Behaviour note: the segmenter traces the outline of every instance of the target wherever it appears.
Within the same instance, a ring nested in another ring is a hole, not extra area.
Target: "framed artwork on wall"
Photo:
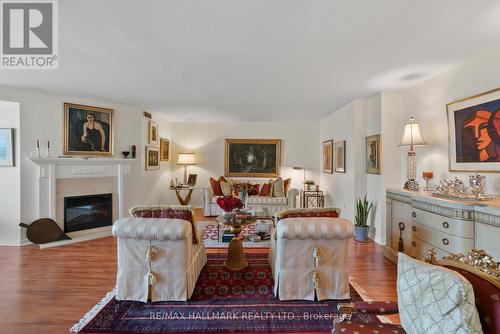
[[[169,161],[169,140],[164,138],[160,138],[160,161]]]
[[[145,164],[146,162],[145,169],[148,170],[156,170],[160,168],[160,152],[158,147],[146,146],[145,151],[146,156],[145,159]]]
[[[335,150],[334,148],[335,154],[335,172],[340,173],[345,173],[346,171],[346,165],[345,161],[346,151],[346,142],[347,141],[344,140],[340,141],[336,141],[335,144]]]
[[[225,139],[225,176],[234,177],[277,177],[280,175],[281,161],[281,140],[277,139]]]
[[[323,141],[323,173],[333,174],[333,140]]]
[[[0,128],[0,166],[14,166],[15,162],[14,135],[14,129],[10,128]]]
[[[150,120],[148,124],[148,144],[151,145],[158,145],[158,127],[157,123],[151,120]]]
[[[366,173],[371,174],[380,174],[380,134],[374,135],[366,137]]]
[[[449,171],[470,171],[493,172],[500,172],[500,88],[447,104],[448,137],[449,139]]]
[[[188,181],[188,185],[192,187],[194,187],[196,185],[197,179],[197,174],[189,174]]]
[[[64,149],[63,151],[65,155],[80,155],[109,156],[113,156],[113,110],[111,109],[68,103],[64,103]]]

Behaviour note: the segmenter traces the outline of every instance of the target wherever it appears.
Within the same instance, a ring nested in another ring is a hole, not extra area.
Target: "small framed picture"
[[[336,141],[335,144],[335,172],[340,173],[346,173],[345,154],[346,156],[346,142],[347,141],[344,140],[340,141]]]
[[[0,166],[15,166],[14,155],[14,129],[10,128],[0,128]]]
[[[188,185],[191,186],[195,186],[197,181],[197,174],[189,174],[188,181]]]
[[[160,138],[160,161],[169,161],[169,140],[164,138]]]
[[[366,173],[371,174],[380,174],[380,135],[374,135],[366,137]]]
[[[333,140],[323,141],[323,173],[333,174]]]
[[[160,153],[159,148],[150,146],[146,146],[145,150],[146,158],[146,162],[145,169],[148,170],[156,170],[160,168],[159,161],[160,163]]]
[[[151,120],[149,122],[149,127],[148,144],[151,145],[158,145],[158,127],[157,123]]]

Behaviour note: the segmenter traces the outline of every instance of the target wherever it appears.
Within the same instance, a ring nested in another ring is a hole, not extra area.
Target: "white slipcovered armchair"
[[[118,240],[118,262],[116,286],[116,300],[130,300],[147,302],[149,290],[151,301],[186,301],[191,297],[198,277],[207,260],[203,240],[197,229],[197,238],[193,238],[193,226],[190,221],[184,219],[166,218],[122,218],[116,221],[113,226],[113,234]]]
[[[353,236],[354,230],[352,222],[344,218],[313,217],[295,217],[285,218],[278,221],[275,229],[269,254],[269,259],[275,280],[274,287],[274,293],[281,300],[314,300],[316,295],[318,300],[331,299],[350,299],[349,279],[347,267],[348,249],[348,242]]]
[[[288,190],[286,197],[258,196],[248,196],[245,203],[246,207],[250,207],[255,210],[261,211],[271,216],[278,212],[286,209],[295,208],[297,205],[297,197],[299,193],[297,189],[292,188]],[[204,204],[203,208],[204,216],[217,216],[223,213],[222,209],[218,205],[216,201],[220,196],[214,195],[212,187],[210,186],[203,189]]]

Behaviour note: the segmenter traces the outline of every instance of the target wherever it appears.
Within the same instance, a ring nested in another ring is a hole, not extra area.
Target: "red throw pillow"
[[[301,212],[293,212],[286,214],[280,218],[283,219],[288,218],[313,217],[319,217],[338,218],[340,214],[336,211],[322,211],[318,212],[314,211],[303,211]]]
[[[260,196],[269,196],[271,195],[272,185],[271,183],[264,183],[259,193]]]
[[[288,178],[283,181],[284,186],[284,190],[285,196],[287,195],[289,186],[290,186],[291,182],[291,178]]]
[[[248,187],[248,195],[250,196],[254,196],[259,195],[260,185],[258,184],[249,184]]]
[[[210,178],[210,183],[211,185],[215,196],[223,196],[223,195],[220,183],[222,181],[226,181],[226,179],[222,176],[217,180],[213,179],[215,178]]]

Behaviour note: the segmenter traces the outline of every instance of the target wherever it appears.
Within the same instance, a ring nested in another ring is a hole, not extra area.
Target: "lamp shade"
[[[195,154],[193,153],[179,153],[178,155],[178,159],[177,164],[180,165],[195,165],[196,163]]]
[[[427,145],[421,134],[419,122],[415,121],[412,116],[409,122],[405,124],[403,137],[399,146],[422,146]]]

